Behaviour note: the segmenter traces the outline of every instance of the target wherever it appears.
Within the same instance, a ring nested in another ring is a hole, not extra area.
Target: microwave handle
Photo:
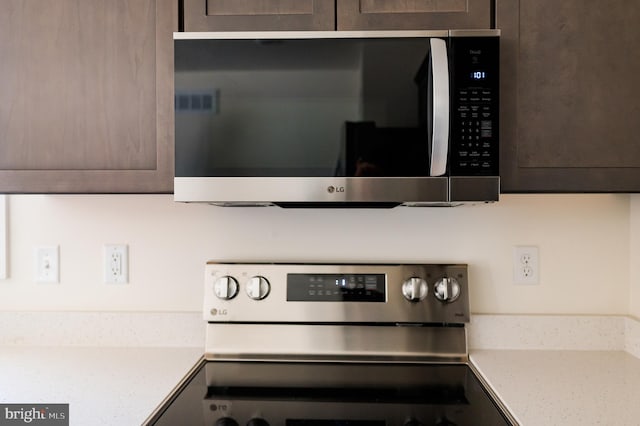
[[[431,58],[430,62],[433,94],[432,105],[432,134],[430,158],[431,158],[430,171],[430,176],[440,176],[446,174],[449,142],[449,116],[450,112],[449,99],[449,71],[447,49],[446,43],[443,39],[431,38],[430,43]]]

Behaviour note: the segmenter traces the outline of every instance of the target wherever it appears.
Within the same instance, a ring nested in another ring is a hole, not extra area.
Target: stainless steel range
[[[509,425],[516,424],[492,397],[469,365],[465,325],[469,320],[467,266],[463,265],[407,264],[399,265],[349,264],[218,263],[209,261],[205,270],[204,319],[208,322],[204,357],[149,418],[145,424],[222,425]]]

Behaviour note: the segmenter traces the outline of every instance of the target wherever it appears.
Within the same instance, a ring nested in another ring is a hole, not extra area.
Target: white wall
[[[629,313],[640,320],[640,194],[635,194],[630,196],[630,304]]]
[[[640,294],[640,271],[629,267],[630,246],[636,247],[635,254],[640,255],[640,200],[633,198],[631,205],[634,219],[630,225],[630,202],[628,195],[505,195],[497,204],[450,208],[398,208],[390,210],[285,210],[277,208],[221,208],[203,205],[173,203],[171,195],[14,195],[9,198],[9,217],[10,279],[0,281],[0,310],[200,311],[202,296],[203,266],[207,259],[232,260],[358,262],[460,262],[470,264],[471,306],[473,313],[529,313],[628,314],[630,309],[630,273],[635,277],[633,291]],[[124,286],[102,285],[102,245],[106,243],[125,243],[129,245],[130,263],[130,284]],[[541,282],[539,286],[517,286],[512,284],[512,249],[513,245],[538,245],[540,250]],[[60,244],[61,284],[34,284],[34,246]],[[636,296],[631,312],[640,317],[640,297]],[[630,238],[630,226],[636,233],[634,243]]]

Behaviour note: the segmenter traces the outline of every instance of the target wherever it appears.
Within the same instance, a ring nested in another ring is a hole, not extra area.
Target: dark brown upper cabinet
[[[0,193],[52,193],[171,192],[173,187],[173,50],[172,32],[178,29],[177,0],[3,0],[0,24]]]
[[[496,26],[501,29],[501,186],[503,192],[640,192],[640,69],[640,4],[635,0],[623,0],[615,2],[586,2],[577,0],[496,0]]]
[[[491,20],[491,0],[184,0],[184,31],[259,31],[282,30],[358,30],[461,29],[489,28]]]
[[[323,30],[335,30],[335,0],[183,0],[184,31],[261,31],[280,30],[284,31]]]
[[[491,20],[491,0],[337,0],[337,30],[397,30],[446,29],[467,29],[490,28]]]

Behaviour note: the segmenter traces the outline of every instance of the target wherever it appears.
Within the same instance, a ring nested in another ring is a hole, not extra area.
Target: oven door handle
[[[449,71],[447,49],[445,40],[437,38],[430,38],[430,66],[429,70],[432,88],[432,139],[430,145],[430,176],[440,176],[446,174],[449,143],[449,116],[450,112],[449,81]]]

